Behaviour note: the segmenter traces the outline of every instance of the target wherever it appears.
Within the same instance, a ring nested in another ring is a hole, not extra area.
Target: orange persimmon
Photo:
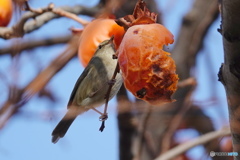
[[[177,88],[178,76],[175,72],[176,68],[174,60],[170,57],[170,53],[164,51],[162,46],[170,44],[174,42],[173,36],[170,31],[160,24],[156,23],[156,14],[149,12],[144,1],[139,0],[135,8],[133,15],[129,15],[119,19],[117,22],[121,25],[127,30],[118,49],[117,53],[120,69],[124,80],[124,84],[127,89],[136,97],[140,99],[144,100],[152,105],[159,105],[168,102],[172,102],[171,96],[175,92]]]
[[[10,0],[0,0],[0,26],[4,27],[8,25],[11,19],[13,10],[12,5],[12,1]]]
[[[125,32],[123,27],[119,26],[113,19],[106,19],[101,18],[94,20],[87,25],[84,29],[81,36],[80,41],[78,53],[78,56],[83,66],[85,67],[88,63],[92,57],[95,52],[98,45],[103,41],[108,39],[113,36],[114,36],[114,41],[116,49],[117,49],[120,44],[120,43]]]
[[[120,68],[121,69],[124,80],[125,87],[134,95],[138,98],[145,100],[151,104],[156,105],[160,104],[164,102],[171,102],[171,96],[176,90],[178,77],[175,73],[175,64],[172,58],[168,56],[171,54],[162,50],[163,45],[168,45],[169,43],[173,43],[173,35],[163,26],[159,24],[148,24],[146,25],[136,25],[129,28],[126,33],[122,41],[118,51],[118,56]]]

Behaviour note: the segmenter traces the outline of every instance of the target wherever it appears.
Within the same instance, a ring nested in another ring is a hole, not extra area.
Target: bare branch
[[[131,149],[133,144],[133,136],[134,136],[136,131],[136,127],[134,124],[134,117],[132,113],[132,104],[129,99],[128,99],[126,90],[124,86],[123,85],[120,89],[120,90],[117,95],[118,107],[118,114],[117,119],[118,117],[119,138],[119,159],[122,160],[132,160],[133,158],[133,154]]]
[[[182,88],[191,86],[194,87],[192,86],[197,86],[197,82],[195,78],[191,77],[189,78],[188,78],[184,80],[178,82],[178,88]]]
[[[37,14],[41,14],[45,12],[45,10],[40,8],[39,9],[35,9],[31,8],[27,0],[25,2],[26,9],[25,7],[26,12],[27,11],[30,11]],[[55,4],[51,3],[47,6],[48,10],[48,11],[52,10],[54,6],[54,5]]]
[[[134,158],[136,160],[140,159],[142,153],[143,145],[144,147],[144,142],[146,139],[145,140],[147,129],[147,128],[149,120],[150,117],[153,109],[153,106],[147,105],[147,107],[146,105],[147,109],[143,116],[142,121],[139,126],[138,133],[139,133],[138,140],[138,145],[137,152]],[[142,103],[144,102],[139,102]]]
[[[223,128],[220,130],[211,132],[204,135],[198,137],[189,141],[179,145],[173,148],[167,152],[161,155],[154,160],[168,160],[173,158],[176,157],[181,154],[198,145],[201,145],[218,138],[225,136],[230,135],[230,132],[231,133],[229,128]]]
[[[48,6],[52,12],[60,16],[69,18],[83,25],[84,26],[85,26],[90,22],[85,20],[84,20],[79,17],[75,14],[71,13],[60,8],[54,8],[54,4],[52,3],[51,2]],[[25,2],[26,6],[26,10],[29,11],[39,14],[43,13],[43,10],[41,9],[34,9],[30,7],[27,1]]]
[[[8,27],[0,27],[0,38],[7,39],[13,38],[16,37],[21,37],[25,35],[23,34],[29,33],[39,28],[51,20],[55,18],[59,18],[61,16],[57,14],[51,12],[52,8],[48,6],[49,7],[41,8],[42,12],[26,12],[16,24],[11,27],[7,28]],[[101,8],[97,4],[97,6],[90,8],[85,7],[80,5],[77,5],[72,7],[68,6],[59,7],[59,9],[75,14],[79,14],[93,16],[99,12]],[[33,19],[31,18],[35,18],[34,20],[28,21],[29,19]]]
[[[178,37],[175,43],[175,46],[172,52],[172,56],[176,61],[177,70],[181,80],[188,78],[189,78],[191,68],[196,65],[195,64],[196,55],[201,48],[203,43],[203,40],[210,26],[215,20],[218,16],[219,15],[217,1],[213,0],[209,1],[210,0],[196,0],[192,8],[189,13],[185,15],[182,21],[182,26],[179,33]]]
[[[25,30],[25,24],[29,19],[34,18],[42,14],[51,10],[51,6],[47,6],[47,7],[41,9],[41,12],[34,12],[36,13],[30,12],[26,12],[16,24],[9,28],[5,27],[0,27],[0,37],[5,38],[3,39],[7,39],[15,37],[22,37],[26,31]]]
[[[63,35],[61,36],[53,37],[49,38],[37,39],[38,40],[33,39],[29,40],[23,40],[20,42],[16,44],[15,43],[13,48],[13,46],[7,46],[4,48],[0,48],[0,55],[11,54],[11,55],[15,55],[15,53],[19,53],[24,50],[32,49],[38,47],[44,46],[48,46],[57,44],[66,43],[71,39],[72,35]]]
[[[191,98],[192,94],[192,92],[189,92],[187,96],[185,97],[185,101],[182,108],[181,109],[172,119],[169,126],[167,132],[166,130],[164,137],[163,135],[162,146],[162,153],[163,153],[170,149],[171,145],[171,143],[172,137],[177,129],[181,123],[187,111],[188,111],[192,104]],[[197,86],[192,87],[194,88]],[[192,91],[194,90],[193,88]]]
[[[85,26],[90,22],[85,20],[84,20],[79,17],[75,14],[62,10],[64,9],[58,8],[53,8],[52,11],[54,13],[60,15],[60,16],[69,18],[83,25],[84,26]]]

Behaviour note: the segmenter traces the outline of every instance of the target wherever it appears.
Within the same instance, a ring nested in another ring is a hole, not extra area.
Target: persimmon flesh
[[[87,25],[84,29],[81,36],[78,53],[78,56],[83,66],[85,67],[88,63],[92,57],[96,50],[98,45],[103,41],[108,39],[113,36],[114,36],[114,41],[116,49],[117,49],[121,42],[123,36],[125,32],[123,27],[119,26],[113,19],[105,19],[102,18],[94,20]]]
[[[125,87],[136,97],[140,99],[144,100],[153,105],[159,105],[168,102],[172,102],[171,95],[176,91],[177,87],[178,77],[175,72],[176,68],[174,61],[169,55],[171,54],[164,51],[162,46],[170,44],[174,42],[173,36],[170,31],[163,26],[154,22],[153,24],[147,24],[135,25],[129,28],[128,29],[123,38],[118,50],[118,57],[120,69],[124,80]]]

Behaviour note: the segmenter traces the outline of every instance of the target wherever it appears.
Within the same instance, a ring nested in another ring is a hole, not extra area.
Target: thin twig
[[[90,22],[79,17],[75,14],[68,12],[60,8],[53,8],[52,11],[54,13],[60,15],[60,16],[69,18],[81,24],[85,27],[85,26]]]
[[[110,82],[109,83],[109,87],[107,92],[106,95],[105,100],[106,98],[105,104],[103,116],[104,118],[102,119],[102,123],[99,129],[99,131],[103,132],[102,131],[104,130],[105,126],[105,121],[107,118],[107,113],[108,103],[111,91],[113,86],[115,82],[115,79],[120,70],[118,62],[115,69],[115,70]]]
[[[172,121],[171,121],[167,131],[165,133],[162,140],[162,148],[161,153],[163,153],[170,149],[171,141],[173,135],[179,126],[182,121],[184,117],[184,116],[189,109],[192,105],[191,97],[194,90],[197,84],[195,79],[193,78],[189,78],[185,80],[184,80],[178,84],[179,86],[183,87],[190,86],[191,90],[190,89],[184,100],[183,106],[177,114],[173,117]]]
[[[166,131],[163,137],[162,142],[162,146],[161,153],[163,153],[170,149],[172,137],[182,121],[183,118],[185,114],[189,109],[191,107],[192,101],[190,99],[190,95],[188,95],[188,97],[187,95],[184,103],[183,106],[179,112],[175,115],[170,123],[168,130]]]
[[[138,158],[135,157],[134,159],[140,159],[142,152],[142,150],[144,145],[146,134],[147,127],[149,120],[150,117],[152,112],[153,106],[149,105],[148,104],[148,108],[144,115],[142,122],[142,125],[140,126],[139,133],[139,140],[138,138],[139,143],[137,151],[137,155],[136,155]]]
[[[35,9],[31,8],[28,2],[29,1],[25,1],[25,8],[26,6],[25,10],[28,11],[30,11],[37,14],[41,14],[45,12],[44,9],[38,8],[40,9]],[[46,7],[50,10],[53,9],[54,5],[55,4],[51,3]]]
[[[189,141],[179,145],[173,148],[167,152],[166,152],[155,159],[156,160],[168,160],[172,159],[177,156],[181,154],[198,145],[201,145],[206,143],[212,140],[225,136],[230,135],[230,133],[231,133],[229,128],[222,128],[221,130],[210,132],[208,133],[193,139]]]
[[[178,88],[182,88],[190,86],[196,86],[197,84],[196,78],[192,77],[185,79],[178,82],[177,86]]]
[[[75,21],[76,21],[84,26],[85,26],[90,22],[85,20],[84,20],[79,17],[75,14],[71,13],[60,8],[54,8],[54,4],[52,3],[51,2],[48,6],[49,9],[54,13],[63,17],[66,17],[71,19]],[[26,10],[29,11],[39,14],[43,13],[43,10],[41,9],[35,9],[31,8],[27,1],[25,2],[26,8]]]
[[[157,151],[155,147],[155,143],[154,145],[155,139],[153,137],[152,133],[148,130],[146,130],[144,136],[146,149],[151,157],[156,157],[157,155],[156,156]]]
[[[29,33],[39,28],[51,20],[55,18],[57,18],[62,17],[59,15],[51,12],[52,8],[48,6],[49,7],[41,8],[42,12],[40,13],[33,12],[29,11],[23,14],[19,21],[14,24],[13,26],[9,27],[0,27],[0,38],[7,39],[18,37],[22,37],[23,36],[27,33]],[[59,8],[66,11],[70,12],[77,15],[79,14],[93,16],[97,14],[101,9],[101,8],[105,6],[98,5],[94,7],[90,8],[85,7],[80,5],[76,5],[71,7],[70,6],[66,6],[58,7]],[[33,20],[29,20],[33,18],[35,19]]]

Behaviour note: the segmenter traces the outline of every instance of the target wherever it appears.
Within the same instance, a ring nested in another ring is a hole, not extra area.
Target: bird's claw
[[[112,79],[108,81],[109,86],[110,85],[114,85],[116,81],[116,79]]]
[[[108,119],[108,115],[106,114],[104,114],[98,118],[100,119],[98,120],[102,121],[106,121]]]

